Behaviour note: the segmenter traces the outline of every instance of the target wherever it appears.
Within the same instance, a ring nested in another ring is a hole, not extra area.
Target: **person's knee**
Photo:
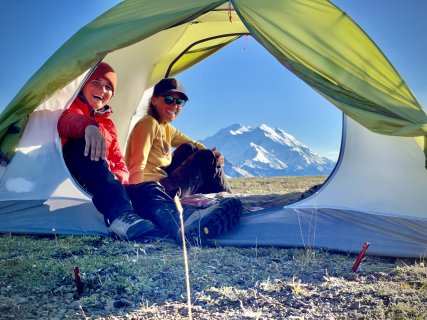
[[[159,182],[155,181],[151,181],[147,182],[144,182],[140,184],[139,184],[141,192],[143,192],[148,193],[153,195],[155,194],[159,194],[163,195],[165,193],[165,189],[164,188]]]
[[[199,150],[197,148],[193,143],[185,143],[181,145],[174,151],[174,155],[173,156],[181,162],[183,161]]]
[[[108,163],[105,159],[101,159],[98,161],[91,160],[90,157],[84,155],[85,144],[85,140],[73,138],[74,139],[68,139],[63,148],[63,158],[68,169],[71,174],[83,188],[87,189],[90,193],[94,194],[98,185],[102,186],[103,184],[115,181],[114,175],[111,171]]]
[[[198,149],[195,145],[195,144],[188,142],[189,143],[185,143],[179,146],[177,149],[181,149],[186,153],[191,154],[197,151],[198,151]]]
[[[63,147],[63,155],[65,160],[67,161],[67,160],[71,161],[77,157],[77,158],[84,157],[85,141],[84,139],[73,138],[69,138],[66,142]]]
[[[128,193],[132,194],[132,198],[144,199],[144,201],[150,200],[157,199],[171,200],[169,196],[166,194],[164,186],[158,182],[154,181],[150,181],[148,182],[144,182],[137,184],[128,185],[126,186]]]
[[[64,150],[74,150],[72,151],[79,150],[84,150],[85,146],[85,140],[82,138],[68,138],[63,147]]]
[[[80,141],[81,140],[85,141],[82,139],[76,139],[72,138],[74,139],[67,139],[66,143],[64,144],[62,149],[63,157],[65,161],[66,164],[71,171],[75,171],[73,169],[74,165],[72,164],[80,162],[77,158],[79,158],[80,153],[82,156],[84,152],[84,144],[82,149]]]
[[[193,159],[201,168],[210,168],[215,169],[216,167],[216,159],[215,155],[212,150],[206,149],[202,150],[200,150],[196,152]]]

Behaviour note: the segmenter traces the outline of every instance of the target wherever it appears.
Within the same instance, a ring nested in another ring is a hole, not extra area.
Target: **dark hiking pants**
[[[140,216],[151,221],[163,229],[166,224],[176,223],[177,212],[171,209],[170,216],[162,216],[162,223],[159,223],[159,219],[154,215],[163,204],[175,209],[173,200],[166,194],[163,187],[158,182],[150,182],[132,185],[122,185],[120,182],[109,169],[108,163],[104,160],[92,161],[89,156],[84,156],[85,139],[68,139],[63,148],[63,153],[65,162],[71,174],[84,189],[91,194],[93,203],[98,211],[103,214],[107,225],[124,212],[135,212]]]
[[[160,182],[165,188],[166,192],[172,197],[178,192],[182,197],[198,193],[215,193],[224,191],[231,192],[231,191],[222,168],[217,168],[217,162],[214,152],[208,149],[200,150],[192,143],[186,143],[177,148],[172,155],[172,161],[170,165],[164,169],[169,176],[160,180]]]

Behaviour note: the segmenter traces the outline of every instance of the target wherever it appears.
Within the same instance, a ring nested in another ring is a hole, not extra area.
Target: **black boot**
[[[146,182],[134,185],[126,185],[126,191],[131,199],[136,212],[141,217],[152,222],[165,233],[170,234],[174,239],[176,233],[179,228],[179,214],[174,202],[165,192],[164,187],[157,182],[150,181],[152,182]]]
[[[178,209],[173,201],[166,201],[160,205],[152,212],[150,216],[150,220],[161,229],[174,239],[180,227],[180,221]]]
[[[150,221],[143,219],[133,212],[125,212],[118,216],[109,226],[109,231],[115,236],[119,239],[126,241],[134,240],[139,239],[139,240],[159,237],[164,234]]]
[[[210,207],[192,212],[190,216],[184,221],[184,231],[186,239],[192,244],[203,244],[205,239],[212,238],[229,230],[238,223],[243,210],[242,202],[236,198],[229,198],[221,201],[217,204]],[[182,242],[182,231],[178,229],[177,236],[177,242]]]

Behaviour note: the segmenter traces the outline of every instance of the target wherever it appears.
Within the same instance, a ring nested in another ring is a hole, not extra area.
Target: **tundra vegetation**
[[[427,269],[424,255],[415,260],[365,255],[356,273],[351,270],[357,255],[309,248],[288,248],[254,247],[248,248],[191,246],[188,250],[189,271],[193,319],[427,319]],[[145,243],[123,242],[96,236],[60,236],[55,234],[48,236],[2,234],[0,240],[0,319],[188,319],[183,252],[177,244],[163,241],[153,241]],[[233,190],[240,193],[261,194],[273,193],[290,195],[290,201],[297,198],[312,186],[323,182],[326,177],[284,177],[280,178],[244,178],[231,180]],[[81,285],[79,294],[73,271],[77,265]]]

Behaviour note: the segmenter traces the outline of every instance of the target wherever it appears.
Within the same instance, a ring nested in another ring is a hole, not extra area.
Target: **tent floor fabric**
[[[286,194],[273,194],[257,195],[238,193],[229,194],[224,192],[220,193],[204,194],[198,194],[180,199],[182,203],[203,208],[219,202],[221,200],[228,197],[237,197],[242,201],[244,208],[244,213],[253,212],[266,209],[288,205],[308,195],[297,192],[293,192]]]
[[[296,192],[285,195],[264,195],[230,194],[224,193],[204,195],[195,195],[189,198],[183,198],[182,203],[202,208],[228,197],[237,197],[243,202],[244,212],[238,224],[229,231],[205,242],[206,245],[219,246],[251,247],[255,246],[274,247],[318,248],[330,251],[358,253],[365,242],[369,242],[370,246],[367,254],[396,257],[419,257],[426,250],[427,236],[427,220],[363,212],[341,208],[305,208],[292,205],[303,194]],[[39,234],[54,235],[58,234],[99,235],[108,236],[108,231],[105,226],[101,215],[96,212],[90,202],[77,202],[70,208],[57,208],[53,212],[45,209],[55,207],[55,203],[48,203],[41,201],[24,202],[11,204],[5,201],[0,203],[0,210],[2,216],[0,220],[0,232],[16,234]],[[165,235],[154,240],[174,241]],[[22,206],[31,207],[30,217],[27,210],[21,210]],[[38,219],[34,222],[33,215],[38,215]],[[144,238],[139,241],[153,240]]]

